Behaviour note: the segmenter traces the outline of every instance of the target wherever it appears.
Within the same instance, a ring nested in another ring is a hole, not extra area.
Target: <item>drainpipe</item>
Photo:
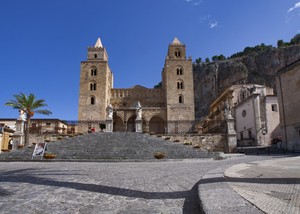
[[[283,115],[283,122],[284,130],[285,146],[285,153],[287,149],[287,134],[286,123],[285,112],[284,103],[284,99],[282,87],[281,78],[281,74],[278,75],[279,79],[279,85],[281,96],[282,107]]]

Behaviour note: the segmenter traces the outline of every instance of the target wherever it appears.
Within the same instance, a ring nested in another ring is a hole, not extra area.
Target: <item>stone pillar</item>
[[[0,155],[2,152],[2,134],[0,132]],[[4,131],[3,129],[3,133],[4,135]]]
[[[142,126],[142,121],[143,123],[142,119],[136,119],[135,122],[135,132],[137,132],[141,133],[143,131]]]
[[[106,122],[106,132],[113,132],[113,119],[107,119]]]
[[[237,141],[236,132],[234,128],[234,118],[233,118],[230,113],[226,118],[227,126],[227,139],[226,152],[235,152],[237,147]]]
[[[13,141],[12,150],[15,150],[16,149],[18,145],[24,145],[25,141],[24,130],[24,121],[19,119],[16,122],[16,130],[13,135],[13,137],[12,135]]]

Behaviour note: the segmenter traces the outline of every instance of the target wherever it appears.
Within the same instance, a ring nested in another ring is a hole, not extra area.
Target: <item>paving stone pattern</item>
[[[289,158],[281,158],[260,162],[247,163],[234,166],[226,170],[225,174],[227,178],[225,179],[231,187],[241,196],[257,206],[260,209],[266,213],[279,213],[300,214],[300,157],[291,157]]]
[[[7,214],[96,214],[190,214],[198,214],[202,211],[199,204],[198,185],[205,173],[216,168],[221,168],[225,169],[232,165],[264,158],[265,157],[249,157],[245,156],[221,160],[205,159],[196,159],[138,162],[0,162],[0,214]],[[215,198],[209,197],[206,202],[216,206],[218,202]],[[221,201],[228,199],[227,195],[221,194],[217,199]],[[212,179],[209,184],[216,185]]]
[[[61,141],[48,143],[48,151],[57,155],[56,159],[65,160],[75,159],[78,160],[113,160],[136,159],[141,159],[145,160],[150,159],[155,159],[154,154],[156,152],[161,152],[165,153],[167,159],[199,158],[213,157],[216,154],[195,149],[190,146],[188,146],[162,139],[156,136],[147,135],[139,133],[103,133],[99,132],[75,137]],[[11,159],[18,160],[30,159],[34,148],[27,148],[25,149],[21,149],[0,155],[0,159],[13,160]]]

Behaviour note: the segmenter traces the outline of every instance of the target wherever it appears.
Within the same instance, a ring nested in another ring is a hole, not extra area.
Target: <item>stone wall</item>
[[[123,107],[135,107],[136,101],[140,101],[142,108],[145,107],[164,107],[165,105],[165,98],[164,91],[161,89],[156,89],[140,88],[134,87],[136,88],[124,89],[111,89],[111,94],[110,101],[114,108]]]
[[[226,134],[208,134],[206,135],[180,135],[162,136],[165,138],[170,138],[169,140],[174,142],[175,143],[179,143],[199,149],[205,151],[214,152],[218,151],[223,152],[225,151],[226,138]]]

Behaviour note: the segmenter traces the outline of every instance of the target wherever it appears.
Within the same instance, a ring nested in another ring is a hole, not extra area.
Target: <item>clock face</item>
[[[246,110],[243,110],[242,112],[242,116],[245,117],[246,115]]]

